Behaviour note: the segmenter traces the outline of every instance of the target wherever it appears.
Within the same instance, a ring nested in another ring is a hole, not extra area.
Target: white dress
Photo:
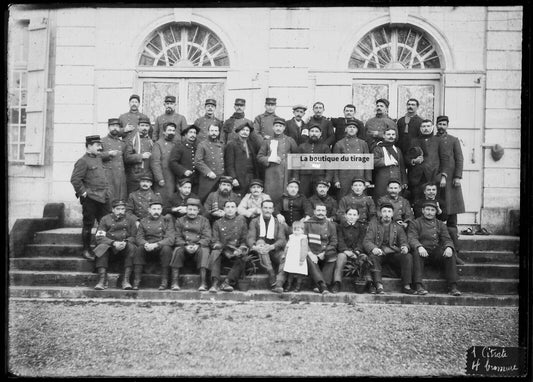
[[[305,260],[302,265],[300,262],[300,258],[303,251],[304,259],[307,255],[308,249],[308,242],[307,235],[301,235],[297,236],[291,233],[286,248],[284,271],[290,273],[308,275],[307,264]]]

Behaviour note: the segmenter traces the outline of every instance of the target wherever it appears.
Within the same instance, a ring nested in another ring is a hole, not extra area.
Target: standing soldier
[[[191,180],[192,188],[192,192],[196,194],[198,191],[198,184],[199,182],[195,164],[195,159],[197,147],[197,135],[199,131],[198,127],[194,125],[190,125],[180,133],[185,137],[185,138],[174,146],[170,154],[169,161],[169,166],[175,177],[177,179],[187,178]]]
[[[297,177],[300,180],[301,184],[300,190],[303,195],[308,198],[313,194],[318,181],[322,179],[329,179],[329,171],[312,169],[302,169],[294,172]],[[307,141],[299,145],[297,149],[297,153],[308,154],[327,154],[331,153],[330,147],[326,144],[320,142],[322,131],[318,125],[309,125],[309,137]]]
[[[348,104],[343,108],[344,117],[334,118],[330,119],[335,129],[335,143],[339,141],[344,138],[346,132],[345,130],[348,123],[355,123],[357,130],[357,134],[358,138],[363,139],[365,138],[361,135],[364,130],[364,123],[358,119],[355,118],[356,109],[355,105]]]
[[[279,118],[275,113],[276,106],[277,102],[276,98],[265,98],[265,112],[255,117],[253,125],[256,132],[264,139],[268,139],[274,136],[273,124],[274,126],[275,119]]]
[[[187,257],[193,257],[196,265],[196,269],[200,269],[201,283],[198,291],[207,291],[207,279],[206,272],[209,262],[209,246],[211,242],[211,228],[207,219],[199,214],[201,206],[200,200],[193,198],[188,198],[186,204],[186,214],[175,221],[176,236],[175,241],[175,247],[170,263],[172,271],[172,290],[180,290],[178,281],[180,269],[182,268]]]
[[[211,125],[208,130],[209,131],[209,135],[208,139],[200,143],[197,150],[195,158],[195,164],[199,174],[199,186],[198,195],[203,202],[224,173],[224,145],[219,139],[219,127],[215,125]]]
[[[237,192],[243,196],[247,192],[251,181],[258,176],[257,151],[255,147],[249,139],[250,134],[253,130],[252,124],[244,124],[237,127],[235,130],[239,137],[227,143],[225,150],[224,157],[226,173],[233,178],[233,185]]]
[[[99,275],[99,279],[97,284],[94,289],[99,290],[104,290],[107,286],[107,272],[109,261],[117,261],[117,258],[123,258],[124,264],[124,278],[122,284],[122,289],[132,289],[130,282],[133,264],[133,257],[136,250],[135,242],[137,230],[135,218],[125,214],[126,208],[125,202],[120,200],[115,200],[112,206],[112,213],[105,215],[101,220],[95,236],[97,245],[94,251],[96,256],[95,266]]]
[[[168,288],[168,279],[169,265],[172,253],[172,249],[175,239],[174,225],[171,219],[168,219],[162,216],[162,203],[159,197],[150,203],[149,216],[141,219],[137,232],[136,241],[138,248],[134,257],[134,281],[133,290],[139,289],[143,267],[146,263],[148,257],[152,258],[155,256],[159,257],[161,268],[161,282],[158,290],[163,290]]]
[[[301,104],[297,104],[292,107],[294,117],[286,121],[286,129],[285,134],[290,137],[294,139],[298,146],[299,145],[307,141],[309,134],[308,126],[303,119],[303,115],[304,117],[307,107]]]
[[[418,136],[420,130],[420,126],[422,122],[422,118],[416,114],[419,106],[419,100],[412,98],[407,101],[407,113],[397,121],[398,137],[398,146],[404,155],[411,146],[411,141]]]
[[[181,140],[181,133],[187,126],[186,118],[182,115],[176,112],[175,113],[176,103],[176,96],[167,95],[164,100],[165,113],[157,117],[155,123],[154,130],[152,136],[154,142],[160,139],[163,134],[168,122],[173,122],[175,126],[176,135],[173,139],[175,143]]]
[[[128,195],[139,188],[139,181],[141,176],[147,174],[151,175],[150,168],[150,160],[153,143],[148,134],[150,126],[150,120],[146,117],[141,117],[139,121],[138,131],[134,132],[130,139],[126,141],[126,147],[124,155],[124,161],[126,165],[126,178]]]
[[[100,136],[95,135],[91,136],[86,136],[86,154],[76,162],[70,180],[74,188],[76,197],[79,198],[82,206],[83,222],[82,234],[83,252],[83,257],[89,260],[96,259],[90,250],[91,236],[95,219],[99,222],[102,217],[108,212],[109,194],[109,187],[106,179],[106,175],[102,160],[99,154],[102,150],[102,145]]]
[[[236,138],[238,136],[235,132],[241,125],[248,124],[253,127],[253,122],[245,117],[244,113],[246,101],[241,98],[236,98],[234,104],[235,113],[228,119],[224,123],[222,128],[220,137],[221,141],[225,144],[230,141]],[[253,129],[250,135],[250,139],[253,144],[256,148],[257,151],[260,148],[262,140],[256,129],[254,132]]]
[[[138,189],[130,194],[126,205],[126,213],[134,217],[138,221],[145,217],[149,215],[150,202],[156,198],[156,195],[152,189],[152,177],[148,175],[142,175],[140,178],[140,185]]]
[[[116,118],[108,119],[108,125],[109,133],[106,137],[102,138],[102,144],[103,150],[101,153],[102,160],[105,168],[107,181],[110,187],[110,200],[125,200],[127,196],[125,169],[123,158],[123,154],[125,150],[125,143],[120,137],[121,132],[120,121]]]
[[[241,199],[240,195],[232,191],[233,186],[233,178],[229,176],[222,176],[219,181],[218,189],[210,193],[207,198],[204,205],[206,217],[207,216],[211,223],[212,222],[224,216],[224,205],[227,200],[232,200],[236,201],[237,206],[240,203]]]
[[[197,138],[198,143],[203,141],[208,138],[208,130],[209,126],[214,125],[218,126],[220,130],[218,131],[223,131],[223,122],[215,117],[215,112],[217,104],[215,99],[207,99],[205,102],[205,115],[197,119],[193,124],[199,128],[199,132]]]
[[[176,184],[175,177],[169,166],[170,153],[175,145],[175,139],[176,125],[172,122],[168,122],[160,139],[154,143],[150,160],[151,170],[153,174],[155,183],[154,187],[154,191],[161,194],[163,203],[166,204],[176,188]]]
[[[313,111],[314,115],[310,118],[308,122],[308,126],[317,125],[319,126],[322,132],[320,142],[327,144],[330,148],[334,145],[335,139],[335,135],[333,126],[331,121],[327,118],[323,116],[325,109],[325,105],[321,102],[315,102],[313,106]]]
[[[346,211],[350,208],[354,208],[358,210],[358,214],[359,216],[358,221],[366,227],[371,220],[376,217],[376,209],[374,201],[371,197],[364,194],[366,180],[359,178],[353,178],[351,185],[351,191],[340,200],[338,207],[338,220],[341,224],[346,218]]]
[[[387,194],[378,199],[377,204],[379,211],[381,210],[380,206],[385,203],[393,205],[393,221],[401,225],[406,231],[409,225],[414,219],[414,214],[411,205],[407,199],[399,195],[401,188],[401,182],[396,179],[390,179],[387,184]],[[378,217],[380,217],[380,213],[378,213]]]
[[[149,119],[147,116],[139,111],[140,102],[140,98],[137,94],[130,95],[129,102],[130,110],[126,113],[119,116],[120,123],[123,128],[122,136],[125,141],[131,138],[136,132],[139,122],[141,118]]]
[[[374,151],[373,150],[378,141],[381,141],[386,128],[391,126],[396,132],[396,136],[398,136],[398,132],[396,124],[388,115],[389,101],[386,99],[378,99],[376,102],[376,116],[368,120],[365,125],[363,137],[364,136],[367,143],[370,151]]]

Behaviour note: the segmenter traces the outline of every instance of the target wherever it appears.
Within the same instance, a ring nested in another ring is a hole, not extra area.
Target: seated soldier
[[[308,237],[304,233],[304,223],[300,221],[295,221],[292,226],[293,233],[289,235],[289,239],[285,248],[277,277],[276,286],[273,290],[273,292],[279,293],[292,291],[299,292],[304,278],[308,274],[306,261],[308,250]],[[288,285],[285,289],[283,286],[287,278]]]
[[[306,210],[306,215],[310,217],[314,215],[313,214],[314,208],[316,204],[321,203],[325,205],[327,210],[326,216],[328,220],[336,222],[337,220],[337,202],[332,196],[328,194],[330,187],[330,182],[324,179],[321,179],[317,181],[315,189],[315,193],[308,199],[309,203],[309,208],[307,212]]]
[[[197,195],[191,193],[192,187],[192,180],[188,178],[182,178],[177,183],[177,191],[171,195],[170,199],[166,203],[163,208],[163,215],[171,214],[174,220],[186,214],[187,206],[186,202],[188,198],[199,199]],[[204,211],[203,206],[200,205],[200,214],[204,216]]]
[[[359,213],[356,207],[349,207],[345,213],[345,219],[337,225],[337,231],[338,243],[337,248],[338,252],[334,275],[334,283],[332,289],[332,293],[337,293],[341,290],[343,271],[344,267],[349,259],[366,259],[367,255],[364,253],[363,246],[363,240],[366,233],[366,224],[362,224],[359,220]]]
[[[365,195],[364,192],[366,188],[364,179],[360,178],[355,178],[352,180],[351,191],[340,200],[337,212],[338,218],[338,222],[341,223],[345,218],[345,212],[350,208],[356,208],[359,213],[359,222],[364,225],[368,225],[369,221],[376,217],[376,208],[372,197]]]
[[[261,214],[261,205],[264,200],[271,200],[270,195],[263,193],[264,187],[264,183],[259,179],[255,179],[250,182],[249,188],[249,192],[244,196],[239,204],[238,203],[237,213],[247,218],[247,222]]]
[[[285,229],[278,220],[273,216],[274,204],[271,200],[264,200],[261,206],[261,214],[250,222],[247,240],[247,245],[251,253],[255,253],[259,256],[260,264],[267,272],[269,276],[269,281],[271,288],[276,287],[276,274],[282,259],[283,252],[286,242]],[[277,269],[274,269],[274,264]]]
[[[240,196],[232,191],[233,185],[233,178],[229,176],[221,176],[219,180],[218,189],[210,193],[209,194],[204,204],[205,211],[205,215],[209,220],[211,224],[216,220],[224,216],[224,205],[227,200],[234,200],[238,205],[241,200]]]
[[[172,247],[175,241],[174,224],[170,219],[162,216],[162,202],[159,196],[150,202],[149,215],[141,220],[138,227],[136,238],[136,243],[138,247],[133,259],[134,269],[134,282],[133,289],[138,290],[140,285],[143,266],[146,264],[147,256],[152,259],[157,256],[161,266],[161,282],[158,290],[163,290],[168,288],[168,276],[169,264],[172,252]]]
[[[198,291],[207,291],[207,278],[206,271],[208,267],[209,255],[209,247],[211,240],[211,228],[207,219],[203,216],[199,215],[201,204],[199,199],[192,198],[188,198],[186,204],[186,214],[175,221],[175,247],[170,262],[170,266],[172,270],[172,290],[180,290],[178,279],[180,270],[182,268],[187,257],[194,257],[196,268],[200,270],[200,274],[201,284]]]
[[[436,219],[437,207],[435,201],[424,201],[422,210],[423,216],[418,218],[409,225],[408,234],[408,238],[409,244],[413,252],[413,265],[414,281],[416,284],[416,294],[423,295],[428,293],[423,284],[424,263],[429,262],[444,268],[445,276],[448,286],[449,294],[460,297],[461,293],[457,288],[457,277],[456,258],[454,246],[449,234],[446,224]]]
[[[393,221],[394,209],[392,203],[382,203],[380,206],[380,217],[370,222],[367,232],[364,238],[363,245],[365,250],[368,254],[373,265],[371,272],[373,283],[371,289],[371,293],[376,294],[384,294],[384,290],[382,280],[382,263],[391,262],[397,268],[399,264],[401,272],[402,286],[402,292],[408,294],[414,294],[415,292],[410,285],[412,281],[412,257],[409,251],[406,234],[401,226]]]
[[[157,194],[152,190],[152,176],[145,174],[140,177],[140,185],[139,189],[130,193],[128,199],[126,206],[126,214],[131,215],[136,218],[137,222],[149,215],[148,211],[150,206],[150,202],[155,199]]]
[[[300,220],[304,221],[307,220],[306,214],[310,211],[311,208],[309,202],[305,196],[299,193],[299,187],[300,183],[299,180],[293,178],[288,182],[285,193],[283,193],[281,198],[275,203],[274,210],[274,214],[279,221],[283,226],[285,230],[285,236],[291,233],[291,227],[294,222]]]
[[[378,204],[378,208],[381,204],[388,203],[393,204],[394,210],[393,221],[401,225],[406,232],[408,224],[414,220],[414,215],[410,204],[408,200],[401,196],[399,194],[401,190],[401,182],[395,179],[391,179],[388,183],[387,189],[388,195],[383,196],[379,199]],[[380,210],[378,210],[378,217],[379,217]]]
[[[122,289],[131,289],[132,287],[129,281],[132,272],[133,262],[133,257],[136,250],[135,241],[137,230],[135,218],[124,214],[126,210],[124,201],[114,201],[112,204],[112,213],[103,216],[99,223],[95,236],[97,245],[94,251],[96,258],[95,266],[99,275],[99,280],[94,289],[101,290],[107,288],[107,272],[109,261],[116,261],[119,259],[124,259],[124,277],[122,285]]]
[[[215,221],[213,225],[213,238],[212,251],[209,260],[209,268],[211,272],[213,282],[209,292],[216,293],[218,289],[222,259],[222,254],[233,263],[230,271],[223,282],[220,286],[221,291],[232,292],[245,267],[245,262],[243,257],[247,255],[248,249],[246,245],[248,230],[246,220],[243,216],[237,215],[237,203],[233,200],[227,200],[224,205],[225,216]]]

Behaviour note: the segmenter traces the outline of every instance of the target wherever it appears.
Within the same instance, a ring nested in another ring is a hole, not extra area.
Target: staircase
[[[401,286],[400,279],[393,274],[383,278],[386,295],[355,294],[349,278],[344,278],[341,293],[325,295],[313,293],[310,280],[306,279],[303,292],[276,294],[268,290],[268,282],[266,274],[253,275],[249,291],[228,293],[222,292],[215,294],[197,291],[200,282],[199,277],[192,269],[185,269],[180,276],[181,291],[158,291],[159,280],[157,264],[146,266],[140,291],[124,291],[117,287],[120,283],[120,268],[109,268],[109,288],[103,291],[93,290],[98,275],[94,272],[94,262],[82,258],[81,228],[61,228],[37,232],[31,241],[18,256],[10,258],[9,269],[9,295],[13,298],[86,298],[154,300],[159,301],[192,299],[196,300],[273,301],[299,301],[320,302],[422,304],[496,306],[518,306],[519,250],[519,238],[510,236],[461,236],[461,258],[465,261],[465,265],[458,266],[459,280],[458,287],[464,294],[459,297],[448,296],[445,282],[437,271],[426,268],[425,287],[431,292],[425,296],[414,296],[398,293]]]

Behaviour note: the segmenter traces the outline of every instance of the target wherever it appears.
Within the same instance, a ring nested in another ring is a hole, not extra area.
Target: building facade
[[[407,98],[416,97],[420,102],[419,115],[434,120],[440,113],[450,116],[450,133],[460,138],[464,157],[463,189],[467,213],[459,215],[459,224],[480,224],[495,233],[508,233],[510,211],[520,209],[522,33],[523,10],[521,6],[422,7],[248,8],[53,8],[19,6],[10,9],[8,82],[9,96],[8,155],[9,228],[19,218],[41,216],[45,203],[64,202],[66,206],[66,225],[81,225],[81,208],[69,180],[75,162],[84,152],[84,136],[94,134],[107,135],[107,120],[128,111],[128,97],[133,93],[141,95],[141,110],[153,120],[163,112],[163,98],[167,93],[177,96],[177,111],[190,123],[203,114],[203,100],[214,97],[218,102],[217,117],[227,119],[233,112],[234,98],[246,98],[246,116],[251,119],[264,111],[264,97],[276,97],[278,101],[277,115],[292,118],[292,104],[308,104],[308,115],[315,100],[325,103],[325,116],[340,117],[344,104],[353,103],[357,108],[356,117],[364,121],[374,115],[374,100],[384,97],[390,100],[389,115],[393,118],[404,116]],[[491,149],[497,143],[506,150],[499,161],[492,158]]]

